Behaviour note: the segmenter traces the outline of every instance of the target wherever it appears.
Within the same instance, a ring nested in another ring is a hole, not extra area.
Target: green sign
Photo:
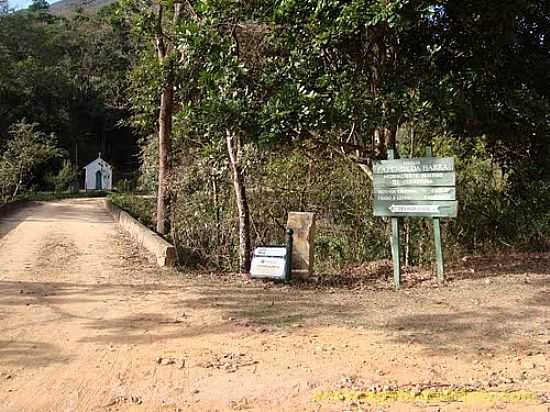
[[[455,181],[456,179],[455,172],[425,172],[421,173],[401,173],[379,174],[374,174],[374,188],[406,187],[450,187],[455,186]]]
[[[453,158],[431,158],[431,148],[426,148],[426,157],[411,159],[394,159],[393,149],[388,151],[388,160],[375,161],[373,166],[374,184],[374,198],[373,211],[375,216],[391,217],[392,232],[391,243],[394,271],[394,277],[396,288],[400,288],[400,257],[399,234],[399,217],[431,217],[433,221],[437,274],[439,280],[443,280],[443,253],[441,241],[441,234],[440,217],[457,217],[458,202],[456,200],[456,177]]]
[[[374,195],[376,200],[386,201],[415,200],[456,200],[456,189],[453,187],[391,187],[389,188],[374,188]]]
[[[375,162],[373,167],[374,175],[374,216],[402,216],[439,217],[455,217],[457,213],[456,191],[455,187],[456,177],[454,170],[454,160],[450,158],[427,158],[384,160]]]
[[[450,172],[454,171],[454,158],[427,158],[403,159],[396,159],[375,161],[373,167],[373,173],[375,174],[411,173],[434,172]]]

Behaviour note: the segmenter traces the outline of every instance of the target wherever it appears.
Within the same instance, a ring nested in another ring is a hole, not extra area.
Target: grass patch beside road
[[[110,197],[112,200],[113,204],[126,211],[144,225],[154,230],[154,221],[153,216],[155,205],[155,198],[151,196],[135,194],[136,193],[111,193]]]
[[[82,191],[76,192],[46,192],[40,191],[42,192],[24,192],[17,196],[16,201],[46,201],[68,199],[79,198],[106,197],[108,193],[104,191],[92,191],[86,192]]]

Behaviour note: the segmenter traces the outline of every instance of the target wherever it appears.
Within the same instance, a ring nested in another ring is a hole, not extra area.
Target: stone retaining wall
[[[156,259],[157,264],[162,267],[173,267],[176,263],[176,248],[160,236],[138,221],[125,211],[112,204],[112,199],[106,198],[104,201],[105,206],[111,213],[115,222],[135,241],[141,246],[151,253]]]

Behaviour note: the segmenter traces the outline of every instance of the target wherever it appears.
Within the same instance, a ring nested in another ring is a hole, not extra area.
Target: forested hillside
[[[50,4],[49,9],[50,13],[57,15],[69,15],[72,13],[80,11],[92,14],[97,12],[102,8],[111,4],[117,0],[59,0]]]
[[[457,169],[458,218],[444,223],[443,233],[448,259],[495,250],[547,250],[550,233],[549,185],[550,123],[550,4],[544,0],[486,1],[366,0],[336,1],[275,0],[236,2],[122,0],[92,16],[77,13],[67,18],[55,17],[36,1],[28,11],[16,13],[3,9],[0,22],[0,106],[0,135],[5,146],[20,138],[19,130],[32,124],[42,143],[48,134],[48,144],[58,149],[40,162],[49,166],[31,167],[20,185],[11,181],[10,159],[1,158],[5,199],[20,190],[45,189],[67,161],[79,167],[102,151],[119,168],[118,189],[155,193],[155,202],[128,193],[116,199],[179,246],[182,264],[247,271],[252,245],[283,241],[287,211],[315,211],[318,219],[317,255],[322,257],[320,271],[334,270],[389,256],[389,222],[372,215],[372,162],[394,147],[399,157],[422,157],[428,145],[436,156],[454,156]],[[411,220],[404,223],[406,265],[427,264],[433,255],[429,221]]]
[[[19,146],[20,135],[16,130],[19,124],[34,125],[35,133],[49,135],[58,147],[57,155],[34,162],[29,170],[25,172],[21,182],[27,189],[40,190],[53,190],[58,183],[57,175],[69,172],[76,178],[81,168],[101,152],[115,165],[120,178],[135,170],[137,162],[137,148],[134,134],[120,123],[128,116],[125,92],[127,82],[126,75],[135,46],[130,42],[128,31],[123,22],[117,21],[107,14],[91,16],[76,13],[69,18],[57,17],[50,14],[46,3],[36,2],[27,10],[15,13],[4,9],[0,18],[0,127],[1,144],[6,145],[11,138]],[[3,182],[3,198],[11,197],[13,187]],[[4,158],[2,172],[15,160]]]

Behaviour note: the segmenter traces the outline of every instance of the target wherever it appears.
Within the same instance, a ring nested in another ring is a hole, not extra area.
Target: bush
[[[2,197],[5,201],[16,197],[19,193],[28,188],[34,170],[48,162],[49,160],[62,157],[63,151],[56,146],[57,142],[54,134],[48,135],[38,129],[38,123],[28,123],[24,120],[9,127],[9,138],[2,147],[2,154],[0,157],[0,186]]]
[[[108,196],[112,199],[113,204],[126,211],[146,226],[147,226],[153,230],[154,224],[153,214],[155,202],[153,196],[139,195],[132,193],[112,193]]]
[[[54,188],[55,192],[77,192],[79,189],[78,173],[78,169],[70,162],[72,161],[65,159],[63,163],[62,167],[56,175],[48,175],[46,179]]]
[[[298,148],[290,148],[276,154],[264,155],[256,152],[247,163],[247,194],[251,212],[252,244],[282,244],[285,240],[286,219],[289,211],[311,211],[316,213],[317,229],[315,257],[317,271],[324,273],[338,272],[347,266],[391,257],[389,219],[374,217],[372,211],[372,183],[363,171],[347,160],[324,153],[308,153]],[[458,211],[458,218],[442,220],[444,254],[447,261],[454,261],[466,255],[487,253],[504,248],[515,248],[527,250],[547,250],[550,231],[550,183],[538,182],[517,188],[491,159],[481,141],[465,150],[440,139],[436,152],[437,156],[452,156],[456,158]],[[238,268],[238,224],[231,183],[227,169],[205,158],[191,158],[179,161],[186,166],[176,169],[173,184],[170,239],[175,243],[184,259],[183,264],[234,271]],[[401,244],[404,261],[411,265],[431,265],[434,260],[433,226],[430,219],[412,218],[402,220]],[[148,226],[153,227],[155,200],[151,197],[145,198],[127,194],[113,195],[114,203],[127,210]]]
[[[123,193],[129,193],[135,190],[135,184],[130,179],[124,178],[125,179],[121,179],[115,184],[114,188],[115,186],[116,191]]]

